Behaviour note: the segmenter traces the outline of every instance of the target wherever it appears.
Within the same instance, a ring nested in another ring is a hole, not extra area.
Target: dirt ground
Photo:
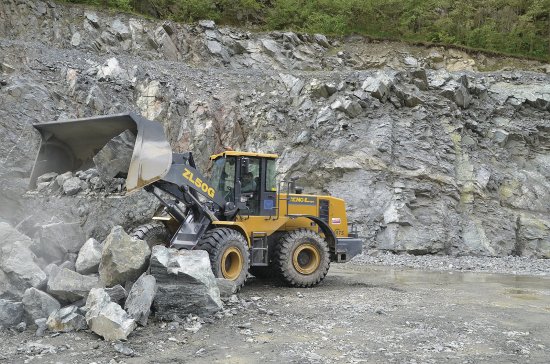
[[[28,330],[24,333],[0,332],[0,362],[17,363],[176,363],[253,363],[264,362],[287,363],[361,363],[548,363],[550,356],[550,277],[541,277],[480,273],[434,272],[389,267],[345,264],[333,265],[324,283],[312,289],[296,289],[277,286],[269,282],[251,279],[239,294],[239,300],[228,305],[222,318],[168,322],[151,322],[147,327],[135,331],[125,343],[107,343],[90,332],[71,333],[38,337]],[[202,327],[196,331],[202,320]]]

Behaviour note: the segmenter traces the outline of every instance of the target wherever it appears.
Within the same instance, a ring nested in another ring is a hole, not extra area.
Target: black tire
[[[142,225],[134,229],[130,234],[130,236],[141,240],[145,240],[148,244],[150,248],[156,245],[162,245],[167,246],[170,242],[170,234],[166,227],[161,223],[151,223]]]
[[[234,281],[237,291],[243,286],[246,280],[250,264],[249,253],[247,242],[244,236],[237,231],[229,228],[215,228],[206,232],[197,245],[197,249],[206,250],[209,254],[212,270],[215,277],[223,278]]]
[[[299,229],[285,234],[279,241],[275,248],[275,257],[274,268],[277,274],[282,281],[290,286],[297,287],[311,287],[321,282],[325,277],[328,272],[330,261],[329,251],[327,242],[320,236],[316,233],[307,229]]]

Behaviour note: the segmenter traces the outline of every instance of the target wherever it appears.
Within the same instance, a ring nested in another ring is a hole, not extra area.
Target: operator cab
[[[276,208],[277,188],[275,175],[277,154],[270,154],[227,151],[210,157],[214,164],[210,180],[215,189],[222,195],[226,202],[235,204],[241,216],[276,216]]]

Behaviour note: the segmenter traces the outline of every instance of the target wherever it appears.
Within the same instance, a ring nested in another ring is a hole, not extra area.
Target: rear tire
[[[151,249],[156,245],[168,246],[170,242],[170,234],[167,228],[161,223],[150,223],[148,224],[142,225],[134,229],[130,234],[130,236],[141,240],[145,240],[148,244]]]
[[[279,277],[287,284],[294,287],[311,287],[321,282],[325,277],[328,272],[330,261],[328,245],[326,241],[316,233],[307,229],[299,229],[285,234],[280,240],[276,246],[274,268]]]
[[[245,237],[237,231],[229,228],[215,228],[206,232],[197,245],[197,249],[206,250],[210,256],[211,267],[215,277],[228,279],[235,283],[237,290],[240,290],[245,283],[250,264],[248,246]]]

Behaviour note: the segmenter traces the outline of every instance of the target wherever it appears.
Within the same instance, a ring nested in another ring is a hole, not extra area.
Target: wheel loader
[[[147,241],[150,245],[161,244],[178,249],[202,249],[209,253],[212,269],[215,276],[234,281],[238,288],[242,287],[249,273],[260,278],[274,276],[293,287],[311,287],[322,281],[328,272],[330,262],[346,262],[362,251],[362,241],[355,232],[349,231],[344,201],[335,197],[305,194],[296,185],[296,179],[276,183],[276,154],[228,151],[211,156],[212,165],[210,178],[206,178],[196,167],[192,152],[174,153],[166,138],[162,124],[148,120],[136,114],[119,114],[57,122],[34,124],[42,139],[31,177],[31,188],[36,187],[37,178],[44,173],[74,171],[88,168],[94,155],[114,137],[128,130],[136,137],[129,168],[125,175],[127,194],[142,188],[159,199],[162,209],[153,218],[152,223],[138,227],[132,232],[133,236]]]

